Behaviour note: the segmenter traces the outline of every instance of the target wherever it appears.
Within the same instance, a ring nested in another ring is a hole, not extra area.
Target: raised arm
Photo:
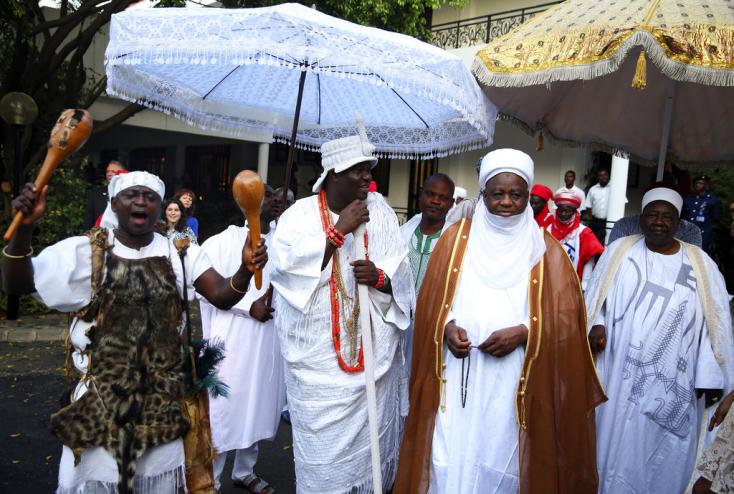
[[[36,221],[42,217],[46,209],[46,203],[47,185],[39,194],[34,183],[26,183],[19,196],[13,200],[12,205],[14,209],[23,213],[25,217],[16,233],[3,251],[3,280],[6,293],[17,294],[31,293],[35,291],[33,276],[33,267],[31,261],[32,252],[31,243],[32,234]]]
[[[195,290],[220,310],[228,310],[240,300],[246,292],[253,274],[256,270],[264,267],[268,259],[267,250],[264,240],[261,239],[257,249],[253,251],[250,246],[249,232],[242,251],[242,261],[240,267],[234,275],[228,278],[223,277],[213,268],[208,269],[197,278],[194,283]]]

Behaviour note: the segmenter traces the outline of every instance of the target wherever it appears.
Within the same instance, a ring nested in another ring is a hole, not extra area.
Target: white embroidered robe
[[[371,458],[367,416],[364,372],[348,373],[339,368],[332,338],[332,314],[329,285],[333,259],[322,271],[321,266],[327,241],[322,226],[316,195],[298,201],[281,216],[270,253],[273,266],[272,282],[276,290],[276,306],[275,321],[285,362],[288,403],[291,416],[298,493],[332,494],[372,492]],[[385,272],[392,282],[393,296],[369,287],[370,307],[375,357],[375,373],[382,468],[385,487],[391,485],[394,478],[400,441],[402,417],[407,414],[407,391],[401,378],[403,359],[401,344],[402,332],[408,327],[413,296],[413,281],[395,214],[379,194],[370,193],[367,200],[371,220],[367,224],[369,259]],[[340,267],[347,294],[354,297],[356,286],[350,262],[355,259],[354,236],[348,233],[343,247],[339,249]],[[349,362],[349,340],[344,329],[346,319],[342,312],[342,353]],[[331,212],[333,224],[339,217]]]

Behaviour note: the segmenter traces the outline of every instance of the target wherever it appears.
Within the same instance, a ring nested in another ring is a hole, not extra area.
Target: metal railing
[[[536,15],[561,2],[555,1],[530,7],[501,12],[479,17],[434,25],[431,29],[432,36],[431,43],[436,46],[445,49],[451,49],[474,46],[488,43],[494,39],[508,33],[512,29]]]

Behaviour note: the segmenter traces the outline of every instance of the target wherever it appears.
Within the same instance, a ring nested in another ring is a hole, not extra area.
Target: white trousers
[[[254,472],[254,468],[258,455],[258,442],[248,448],[235,450],[235,456],[231,478],[234,480],[242,480],[246,477]],[[214,461],[213,466],[213,471],[215,482],[215,487],[218,491],[221,485],[220,478],[224,468],[229,451],[221,453]]]

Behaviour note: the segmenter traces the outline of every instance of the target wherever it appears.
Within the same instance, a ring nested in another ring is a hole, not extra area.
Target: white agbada
[[[606,348],[597,359],[597,370],[610,401],[597,408],[597,456],[601,494],[654,493],[679,493],[685,491],[694,466],[704,403],[696,394],[696,389],[730,389],[732,381],[731,366],[733,354],[730,317],[724,280],[712,260],[697,247],[682,243],[678,254],[662,255],[649,250],[640,235],[617,240],[608,247],[596,267],[586,294],[589,325],[605,324],[607,337]],[[708,317],[715,319],[714,328],[709,324]],[[709,307],[705,312],[702,295]]]
[[[237,304],[227,311],[219,310],[204,299],[200,297],[202,327],[204,338],[223,341],[225,346],[225,357],[218,369],[218,377],[230,388],[228,397],[210,398],[210,419],[214,448],[218,453],[247,448],[261,440],[272,438],[276,435],[280,419],[280,414],[285,402],[285,385],[282,359],[273,320],[262,323],[250,317],[249,310],[253,302],[265,294],[270,284],[271,263],[267,263],[263,271],[263,280],[261,290],[256,289],[253,276],[247,292]],[[202,250],[206,252],[216,270],[225,278],[233,275],[241,266],[241,252],[247,236],[248,228],[231,225],[224,231],[203,242]],[[268,248],[272,242],[273,229],[263,237]]]
[[[331,494],[372,492],[370,441],[368,430],[364,372],[348,373],[339,368],[333,342],[329,282],[332,270],[332,260],[321,270],[327,240],[322,227],[317,196],[312,196],[298,201],[281,216],[269,255],[273,266],[272,283],[276,290],[275,322],[285,363],[288,401],[291,416],[297,484],[297,492]],[[367,225],[369,258],[391,279],[393,296],[369,287],[370,307],[373,334],[374,360],[383,484],[387,487],[394,479],[401,434],[402,417],[407,416],[407,390],[402,379],[402,333],[409,325],[413,294],[411,274],[395,214],[379,193],[370,193],[366,202],[370,215]],[[354,259],[354,237],[349,233],[339,251],[341,272],[348,295],[356,293],[355,279],[349,263]],[[342,328],[343,353],[348,357],[348,338]],[[338,216],[331,212],[333,223],[337,222]]]
[[[32,260],[34,272],[35,296],[50,308],[64,312],[78,311],[89,303],[92,295],[91,288],[92,255],[88,236],[78,236],[69,238],[48,247]],[[85,450],[78,465],[74,466],[73,452],[64,445],[60,462],[57,494],[117,493],[118,471],[116,462],[104,448],[96,447]],[[138,461],[135,485],[137,494],[177,494],[180,487],[185,486],[183,440],[178,440],[149,449]],[[109,229],[109,243],[115,256],[127,259],[140,259],[157,256],[169,257],[175,274],[179,293],[183,296],[182,267],[177,251],[170,240],[156,233],[150,244],[138,250],[127,247],[115,240],[113,230]],[[74,348],[73,359],[75,367],[80,373],[86,374],[89,358],[81,353],[90,342],[85,333],[91,324],[74,319],[70,328],[70,341]],[[186,274],[189,298],[193,299],[194,294],[193,281],[211,267],[211,262],[198,246],[190,245],[185,258]],[[87,390],[82,378],[72,394],[72,400],[78,400]]]

